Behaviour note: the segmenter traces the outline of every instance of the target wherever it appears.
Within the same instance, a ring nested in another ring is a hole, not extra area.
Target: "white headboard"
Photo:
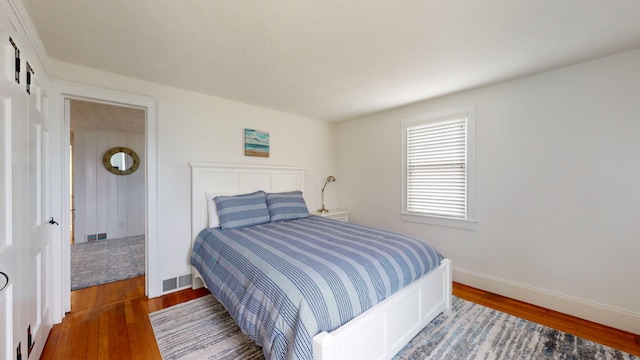
[[[278,192],[299,190],[304,192],[305,169],[297,167],[251,165],[231,164],[200,163],[190,163],[191,168],[192,242],[199,232],[207,226],[208,221],[206,193],[231,194],[239,194],[262,190],[266,192]]]

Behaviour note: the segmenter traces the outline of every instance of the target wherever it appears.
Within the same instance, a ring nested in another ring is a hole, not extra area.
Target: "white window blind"
[[[414,124],[406,128],[406,172],[406,212],[412,213],[466,219],[467,215],[467,116]]]

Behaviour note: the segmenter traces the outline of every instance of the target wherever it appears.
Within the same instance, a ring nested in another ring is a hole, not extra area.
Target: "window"
[[[469,228],[475,219],[474,188],[473,184],[475,112],[474,107],[465,107],[421,116],[403,121],[403,152],[404,156],[403,183],[404,187],[402,216],[404,220],[421,222],[449,226]]]

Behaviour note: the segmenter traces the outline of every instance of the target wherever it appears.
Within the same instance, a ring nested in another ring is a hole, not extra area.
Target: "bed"
[[[304,190],[304,168],[280,167],[192,163],[192,230],[194,242],[192,258],[194,287],[207,286],[220,302],[224,304],[241,328],[263,347],[269,359],[390,359],[429,322],[439,314],[451,312],[451,263],[435,251],[430,253],[422,248],[424,241],[403,235],[358,225],[344,223],[319,217],[284,217],[275,222],[264,221],[246,226],[230,216],[221,224],[211,224],[212,199],[218,196],[218,200],[235,199],[232,195],[245,194],[259,198],[262,190],[277,200],[281,194],[295,194],[299,198]],[[333,262],[343,263],[356,259],[346,267],[351,270],[341,272],[321,265],[321,271],[309,271],[312,265],[322,262],[320,253],[330,256]],[[376,262],[371,260],[376,256],[384,260],[376,265],[378,273],[399,272],[391,280],[372,275],[359,275],[354,271]],[[373,242],[382,239],[400,246],[381,255],[370,254],[369,250],[388,247]],[[306,300],[327,293],[339,295],[329,297],[334,300],[320,299],[321,306]],[[278,288],[294,288],[293,294],[280,295]],[[286,278],[281,278],[286,272],[306,286]],[[252,220],[258,219],[264,214],[256,213]],[[238,270],[242,264],[248,265],[248,269]],[[406,263],[413,263],[413,267],[404,269]],[[224,225],[222,230],[210,225]],[[221,222],[227,214],[219,214]],[[302,254],[299,249],[312,250]],[[316,320],[307,321],[310,315]],[[269,264],[273,257],[279,259]]]

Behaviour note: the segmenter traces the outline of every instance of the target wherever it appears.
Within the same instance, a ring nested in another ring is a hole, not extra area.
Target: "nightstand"
[[[337,209],[330,209],[329,212],[323,214],[318,211],[314,211],[310,212],[311,215],[315,215],[340,221],[345,222],[349,222],[349,217],[350,211]]]

